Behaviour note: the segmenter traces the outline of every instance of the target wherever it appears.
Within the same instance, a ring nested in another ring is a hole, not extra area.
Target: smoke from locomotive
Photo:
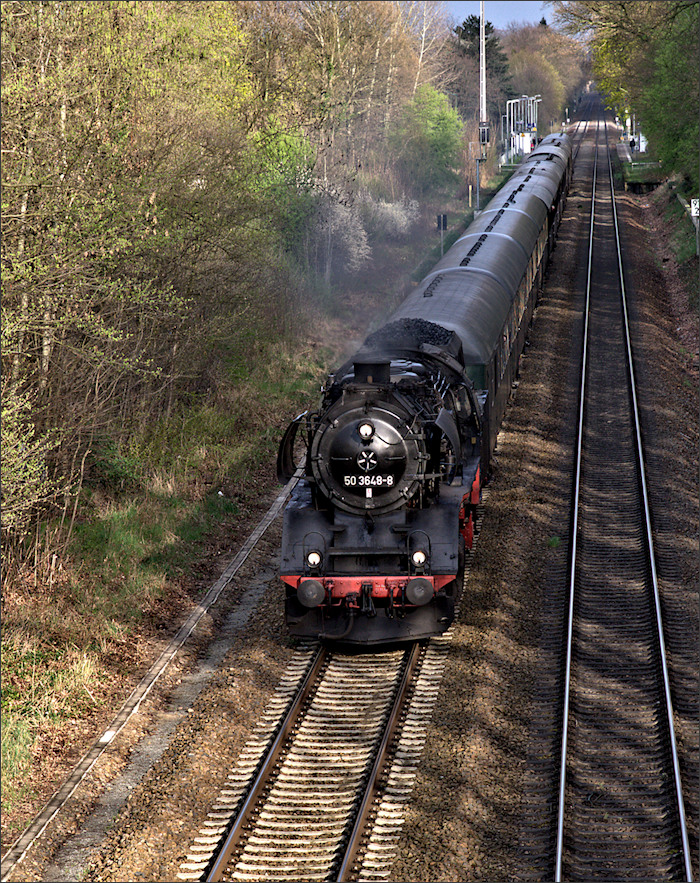
[[[358,352],[327,379],[318,409],[298,416],[285,432],[278,454],[278,475],[285,483],[295,474],[298,443],[303,443],[302,474],[284,511],[280,575],[285,585],[285,617],[290,634],[363,645],[420,639],[444,632],[453,620],[455,602],[463,577],[464,547],[472,544],[474,515],[525,340],[570,183],[572,160],[571,140],[564,134],[549,136],[532,152],[448,252],[380,329],[367,338]]]

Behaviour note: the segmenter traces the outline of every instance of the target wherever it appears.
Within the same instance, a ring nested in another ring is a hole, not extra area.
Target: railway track
[[[426,727],[436,701],[450,635],[426,642],[414,643],[407,649],[369,655],[343,655],[315,646],[301,647],[256,734],[245,749],[180,870],[179,880],[344,880],[361,872],[362,879],[383,879],[387,863],[392,860],[425,737]]]
[[[301,713],[288,723],[293,737],[278,742],[265,763],[265,775],[258,779],[253,793],[236,820],[207,879],[255,880],[264,879],[328,879],[334,872],[339,850],[343,848],[369,769],[379,763],[378,751],[385,742],[384,733],[405,700],[405,692],[421,649],[416,643],[410,650],[371,656],[344,656],[320,651],[317,666],[319,676],[310,686],[311,694]]]
[[[668,672],[637,400],[611,164],[604,123],[601,137],[596,140],[592,194],[583,356],[570,554],[569,598],[555,866],[555,880],[692,880],[692,869],[673,720],[672,698]]]
[[[452,629],[440,636],[412,644],[406,649],[373,654],[350,655],[334,654],[314,642],[299,646],[263,716],[212,806],[177,875],[179,880],[384,880],[397,854],[397,847],[452,640]],[[480,531],[484,506],[477,507],[473,550],[466,550],[464,576],[466,583]]]

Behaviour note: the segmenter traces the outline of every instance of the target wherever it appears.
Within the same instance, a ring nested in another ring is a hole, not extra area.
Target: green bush
[[[126,455],[121,451],[119,446],[112,438],[104,440],[97,445],[91,460],[91,467],[90,484],[98,484],[111,491],[121,491],[138,488],[140,484],[140,464],[136,458]]]
[[[427,84],[417,90],[414,99],[403,108],[389,136],[389,144],[394,154],[406,186],[411,187],[418,193],[423,193],[431,188],[445,186],[456,182],[458,178],[454,170],[459,164],[459,152],[461,148],[463,126],[458,113],[451,107],[447,96]]]
[[[21,541],[38,509],[54,498],[58,482],[48,478],[48,457],[56,445],[57,433],[37,433],[32,416],[32,398],[9,384],[3,391],[2,402],[2,524],[3,543],[9,536]]]

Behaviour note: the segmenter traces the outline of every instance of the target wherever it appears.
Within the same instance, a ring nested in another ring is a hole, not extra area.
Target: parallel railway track
[[[692,869],[673,719],[673,713],[644,463],[611,164],[606,136],[601,156],[596,145],[591,214],[583,357],[570,555],[569,598],[555,866],[555,880],[692,880]]]

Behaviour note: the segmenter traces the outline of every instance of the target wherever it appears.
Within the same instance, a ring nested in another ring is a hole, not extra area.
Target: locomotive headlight
[[[358,430],[360,436],[364,441],[371,439],[374,433],[374,428],[372,424],[368,422],[366,422],[359,425]]]
[[[312,568],[317,568],[320,566],[322,559],[321,553],[315,550],[308,552],[307,559],[307,564]]]
[[[415,566],[419,567],[425,564],[427,556],[425,552],[421,550],[416,550],[412,555],[412,561]]]

